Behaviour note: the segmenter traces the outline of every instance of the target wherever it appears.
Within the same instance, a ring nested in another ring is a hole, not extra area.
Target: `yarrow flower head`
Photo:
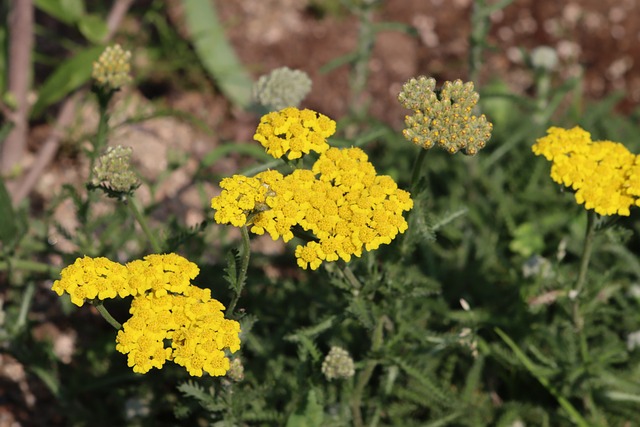
[[[141,185],[136,173],[131,170],[131,162],[132,148],[118,145],[107,149],[106,153],[98,158],[98,164],[94,167],[92,180],[91,184],[95,187],[103,189],[109,196],[114,197],[129,194]]]
[[[264,146],[267,153],[276,158],[281,158],[286,154],[289,160],[297,159],[311,152],[324,153],[329,147],[326,139],[336,131],[336,123],[324,115],[308,109],[300,110],[294,107],[288,107],[279,111],[266,114],[261,119],[253,138]]]
[[[323,361],[321,370],[323,374],[328,380],[339,379],[347,379],[354,376],[355,372],[354,362],[348,351],[340,347],[333,346]]]
[[[271,111],[281,110],[287,107],[297,107],[311,90],[312,82],[308,75],[304,72],[299,70],[293,70],[286,67],[282,67],[273,70],[268,74],[260,77],[254,87],[254,97],[257,102]]]
[[[403,130],[404,137],[415,144],[427,149],[437,146],[452,154],[456,153],[461,150],[468,155],[475,155],[480,149],[484,148],[491,135],[493,125],[487,119],[484,115],[476,116],[472,114],[474,108],[479,98],[472,82],[464,83],[460,80],[445,83],[440,91],[435,90],[435,79],[422,76],[411,79],[405,83],[398,97],[399,102],[406,108],[413,111],[413,115],[404,116],[407,128]]]
[[[193,286],[190,282],[199,272],[197,265],[176,254],[148,255],[142,260],[136,260],[124,265],[102,258],[81,257],[61,272],[61,279],[54,282],[52,289],[59,295],[68,292],[73,303],[81,307],[88,300],[133,296],[130,312],[132,316],[123,326],[116,336],[116,350],[128,356],[128,366],[138,373],[145,373],[154,368],[160,368],[168,361],[184,366],[191,375],[200,376],[205,372],[213,376],[222,376],[230,369],[230,363],[224,351],[236,352],[240,345],[240,325],[237,321],[225,319],[222,311],[225,307],[211,296],[211,291]]]
[[[541,155],[551,162],[551,178],[558,183],[574,189],[576,202],[601,215],[616,215],[626,216],[630,215],[630,206],[640,205],[640,157],[628,151],[624,145],[610,141],[592,141],[589,133],[579,127],[568,129],[552,127],[547,130],[547,136],[540,138],[531,148],[536,155]]]
[[[219,223],[227,223],[239,226],[250,224],[252,232],[260,235],[266,232],[275,240],[281,238],[286,242],[294,237],[292,227],[299,226],[315,235],[316,239],[296,247],[295,254],[298,265],[303,268],[317,269],[323,261],[335,261],[340,258],[348,262],[352,256],[361,256],[363,249],[374,250],[382,244],[388,244],[400,233],[406,231],[407,223],[402,214],[414,207],[409,193],[399,188],[390,176],[379,176],[363,151],[358,148],[341,149],[330,148],[318,158],[311,169],[298,169],[285,177],[277,171],[267,171],[250,178],[239,175],[221,181],[222,194],[212,199],[212,207],[216,209],[215,220]]]
[[[110,90],[117,90],[132,81],[130,74],[130,66],[131,52],[123,50],[119,44],[115,44],[106,48],[97,61],[93,63],[92,77],[98,85],[106,88]]]

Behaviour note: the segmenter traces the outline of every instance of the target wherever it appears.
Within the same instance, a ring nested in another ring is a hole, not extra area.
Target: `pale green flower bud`
[[[354,361],[346,350],[340,347],[333,346],[323,361],[321,370],[327,380],[340,379],[345,379],[353,377],[355,373]]]
[[[254,88],[254,97],[257,103],[265,107],[271,111],[278,111],[288,107],[297,107],[311,90],[312,82],[308,75],[304,72],[299,70],[292,70],[287,67],[282,67],[272,71],[268,74],[260,77]]]
[[[108,148],[105,154],[98,159],[98,165],[94,166],[93,177],[91,184],[104,190],[112,197],[117,197],[124,194],[129,193],[139,187],[140,183],[139,179],[131,169],[131,162],[132,148],[119,146]]]
[[[130,66],[131,52],[123,50],[119,44],[115,44],[106,48],[97,61],[93,63],[92,77],[99,85],[112,90],[117,90],[126,84],[132,81],[130,74]]]
[[[398,98],[399,102],[407,109],[413,110],[414,114],[404,117],[407,128],[402,132],[406,139],[429,150],[434,144],[452,154],[462,150],[469,155],[475,155],[479,149],[483,148],[491,135],[492,125],[484,115],[476,116],[472,114],[474,108],[479,99],[479,95],[475,90],[472,82],[463,83],[460,79],[453,82],[446,81],[439,93],[435,89],[435,79],[423,77],[413,78],[404,84]]]
[[[530,56],[531,65],[535,68],[548,71],[552,71],[557,68],[558,62],[558,55],[555,49],[551,47],[547,46],[539,46],[532,50]]]
[[[235,382],[241,382],[244,378],[244,367],[240,358],[235,358],[230,361],[230,367],[226,374],[231,380]]]

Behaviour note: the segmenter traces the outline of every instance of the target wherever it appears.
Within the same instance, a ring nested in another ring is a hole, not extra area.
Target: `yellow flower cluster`
[[[155,254],[123,265],[104,258],[81,257],[61,272],[61,279],[54,282],[52,290],[59,294],[68,293],[73,303],[81,307],[86,300],[133,296],[130,312],[132,316],[118,333],[116,340],[116,349],[123,354],[128,354],[128,366],[138,373],[146,373],[152,368],[161,368],[167,360],[184,366],[191,375],[200,376],[205,372],[215,376],[224,375],[229,368],[229,361],[223,350],[227,349],[233,353],[239,349],[240,326],[238,322],[223,318],[224,305],[211,297],[210,290],[198,288],[190,283],[200,271],[197,265],[176,254]]]
[[[538,139],[531,149],[537,155],[543,155],[547,160],[552,161],[551,178],[556,182],[576,190],[575,197],[578,204],[584,204],[586,209],[592,209],[600,215],[630,215],[630,206],[640,205],[640,157],[628,151],[624,145],[610,141],[592,141],[589,133],[578,126],[568,130],[556,127],[552,127],[547,130],[547,136]]]
[[[336,122],[323,115],[308,109],[300,110],[294,107],[288,107],[279,111],[266,114],[262,117],[255,134],[254,139],[262,144],[268,154],[276,158],[281,158],[286,154],[289,160],[297,159],[312,151],[323,153],[330,147],[325,140],[336,131]]]
[[[131,52],[123,50],[119,44],[115,44],[106,48],[97,61],[93,62],[92,78],[100,85],[112,90],[116,90],[132,81],[130,74],[130,66]]]
[[[334,261],[340,258],[348,262],[352,255],[361,256],[363,248],[374,251],[381,244],[389,244],[397,235],[407,230],[407,223],[402,214],[414,207],[409,193],[399,188],[390,176],[378,176],[366,154],[359,148],[340,149],[330,148],[315,162],[311,170],[298,169],[285,177],[277,171],[266,171],[252,178],[236,175],[221,182],[222,194],[212,199],[216,222],[240,226],[250,223],[252,232],[260,235],[266,232],[275,240],[281,237],[286,242],[293,238],[292,228],[297,225],[313,233],[317,240],[296,247],[295,254],[299,266],[305,269],[309,267],[315,271],[323,261]]]

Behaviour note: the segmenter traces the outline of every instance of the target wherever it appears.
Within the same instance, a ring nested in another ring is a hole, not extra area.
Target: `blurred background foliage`
[[[621,91],[609,91],[596,97],[587,94],[590,66],[575,60],[573,74],[563,74],[567,66],[536,62],[532,46],[521,46],[520,76],[530,83],[523,91],[506,75],[486,75],[490,57],[503,56],[492,37],[497,16],[510,16],[518,1],[463,1],[467,46],[445,66],[418,67],[417,73],[444,79],[474,80],[480,96],[479,108],[494,124],[493,137],[475,158],[430,150],[413,191],[415,204],[406,235],[348,264],[360,287],[345,277],[345,266],[336,264],[313,272],[297,268],[292,247],[255,237],[245,290],[237,306],[241,309],[243,378],[189,378],[184,370],[171,364],[142,376],[132,373],[114,346],[115,331],[90,307],[77,308],[49,291],[61,268],[83,255],[102,256],[124,263],[152,252],[126,205],[99,197],[85,187],[94,131],[81,122],[97,123],[95,104],[88,89],[92,63],[105,47],[111,4],[79,0],[36,0],[31,93],[29,155],[37,157],[43,133],[52,132],[61,103],[76,96],[76,120],[67,130],[44,183],[18,204],[10,197],[22,170],[0,182],[0,390],[1,415],[24,426],[134,425],[291,426],[562,426],[566,425],[633,426],[640,417],[640,272],[637,209],[628,217],[599,218],[586,288],[579,298],[584,325],[575,325],[573,290],[578,277],[588,215],[569,191],[550,181],[548,161],[534,156],[530,147],[550,126],[583,127],[595,138],[622,142],[633,152],[640,152],[639,112]],[[237,20],[221,2],[193,0],[172,3],[154,0],[133,2],[111,39],[132,51],[134,83],[112,103],[108,144],[122,143],[128,129],[136,132],[131,143],[140,168],[142,209],[166,251],[176,251],[199,265],[201,272],[194,282],[228,305],[233,293],[222,278],[235,260],[227,255],[240,245],[237,230],[214,224],[210,202],[222,177],[278,167],[251,138],[259,118],[251,99],[252,83],[274,63],[266,46],[234,47],[231,42],[241,32],[262,31],[262,38],[278,37],[263,30],[296,10],[326,32],[349,26],[355,29],[347,45],[327,54],[304,51],[314,85],[335,81],[344,91],[338,100],[312,96],[302,104],[338,120],[338,133],[329,141],[339,147],[363,147],[380,174],[388,174],[407,190],[418,148],[402,138],[402,110],[393,99],[410,74],[380,81],[376,49],[389,33],[426,43],[422,21],[402,22],[391,18],[401,0],[271,1],[266,9],[253,2],[259,29]],[[356,375],[351,379],[327,381],[321,373],[322,360],[332,346],[344,347],[355,361]],[[7,46],[9,4],[1,5],[0,91],[4,110],[13,108],[6,77],[11,63]],[[169,146],[161,159],[153,157],[153,145],[136,146],[135,135],[145,133]],[[107,304],[117,320],[127,319],[128,302]],[[143,158],[152,157],[161,170],[151,173]],[[12,122],[4,117],[0,139],[8,134]],[[186,134],[165,133],[182,125],[192,130]],[[250,63],[245,55],[263,49]],[[191,190],[188,207],[181,195]]]

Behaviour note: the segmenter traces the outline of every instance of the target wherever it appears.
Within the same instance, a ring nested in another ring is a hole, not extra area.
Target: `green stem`
[[[583,247],[583,251],[581,257],[579,275],[577,280],[575,289],[579,295],[582,291],[585,285],[587,273],[592,251],[594,236],[595,236],[596,214],[594,210],[587,210],[587,227]]]
[[[578,277],[575,288],[575,296],[573,301],[572,314],[574,325],[579,336],[581,355],[584,363],[588,363],[590,359],[587,340],[583,329],[584,325],[584,320],[580,312],[580,303],[581,295],[585,287],[586,279],[594,241],[596,221],[596,213],[591,210],[587,210],[587,224],[580,264],[580,268]]]
[[[24,328],[27,322],[27,317],[33,298],[35,291],[35,285],[33,282],[29,282],[26,288],[23,293],[18,318],[12,328],[12,335],[16,336],[15,335]]]
[[[426,157],[428,150],[424,149],[420,149],[420,152],[414,163],[411,177],[410,186],[410,193],[413,194],[416,186],[418,182],[420,173],[422,169],[422,166]]]
[[[96,301],[98,302],[93,302],[93,304],[96,308],[98,311],[107,322],[117,330],[118,330],[122,329],[122,325],[116,320],[113,317],[104,306],[103,301]]]
[[[109,115],[107,111],[109,102],[113,93],[112,91],[105,93],[101,91],[104,89],[98,89],[97,95],[99,107],[99,121],[96,136],[94,141],[93,148],[90,158],[89,181],[90,183],[93,176],[93,170],[97,159],[101,152],[107,144],[108,128]]]
[[[132,195],[127,201],[126,205],[127,205],[144,232],[148,239],[154,252],[155,253],[159,254],[163,251],[156,237],[151,230],[146,219],[138,206],[136,199]]]
[[[351,407],[354,425],[357,427],[363,427],[364,423],[361,410],[362,398],[364,390],[371,378],[374,370],[380,361],[377,360],[369,360],[364,369],[358,376],[357,382],[351,402]],[[378,320],[373,332],[372,339],[372,345],[371,349],[372,353],[378,352],[382,346],[383,342],[383,328],[386,320],[386,316],[382,316]]]
[[[243,250],[241,260],[241,267],[237,277],[235,292],[230,303],[226,310],[225,315],[230,316],[233,312],[240,297],[245,283],[250,259],[250,239],[247,225],[241,227],[242,245]]]
[[[12,269],[22,270],[27,271],[38,273],[45,273],[53,277],[58,277],[62,269],[48,264],[35,261],[25,260],[11,258],[6,261],[0,261],[0,271],[6,271]]]
[[[358,43],[356,57],[351,78],[351,85],[353,97],[353,104],[357,116],[360,117],[365,113],[366,103],[365,94],[366,96],[366,87],[369,74],[369,62],[372,53],[375,37],[375,32],[373,26],[373,12],[371,8],[365,6],[356,10],[359,20],[359,26]]]
[[[345,264],[342,270],[344,275],[344,276],[354,289],[358,290],[362,288],[362,285],[348,265]]]

